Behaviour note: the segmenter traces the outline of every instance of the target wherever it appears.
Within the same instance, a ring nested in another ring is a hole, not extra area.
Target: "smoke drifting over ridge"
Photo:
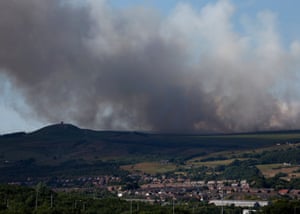
[[[242,33],[235,31],[231,18],[235,9],[230,1],[222,0],[196,11],[187,4],[179,4],[168,17],[161,17],[157,11],[140,7],[118,10],[111,7],[106,1],[94,0],[87,0],[77,4],[61,0],[29,0],[25,1],[11,0],[0,0],[0,69],[25,98],[26,102],[38,116],[52,122],[63,120],[72,121],[82,126],[100,129],[138,129],[162,131],[250,131],[283,128],[300,128],[300,102],[297,83],[299,75],[300,42],[294,41],[288,49],[282,46],[276,27],[276,16],[270,12],[260,12],[255,20],[244,20]]]

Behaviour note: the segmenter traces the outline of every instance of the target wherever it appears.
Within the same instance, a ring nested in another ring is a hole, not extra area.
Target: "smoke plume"
[[[242,23],[243,30],[237,31],[232,21],[236,9],[230,1],[222,0],[197,10],[193,9],[189,4],[180,3],[167,17],[152,9],[141,7],[117,9],[109,5],[108,1],[96,0],[74,1],[58,0],[0,0],[0,67],[11,83],[22,95],[36,117],[52,122],[64,120],[73,122],[81,126],[99,129],[125,129],[184,132],[199,131],[250,131],[272,129],[285,129],[300,128],[300,103],[298,78],[300,50],[300,43],[296,41],[287,48],[283,46],[276,26],[277,18],[272,12],[264,11],[259,13],[255,20],[245,18]]]

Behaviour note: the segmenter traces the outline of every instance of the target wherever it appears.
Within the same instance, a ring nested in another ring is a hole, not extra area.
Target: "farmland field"
[[[287,179],[298,177],[300,177],[300,173],[298,172],[300,168],[300,166],[296,166],[285,164],[265,164],[261,165],[257,165],[257,167],[262,173],[266,178],[274,177],[276,174],[283,173],[287,174]]]
[[[166,172],[173,171],[176,169],[176,165],[174,164],[169,163],[153,162],[143,162],[137,164],[122,166],[121,168],[123,169],[131,172],[138,171],[150,174],[164,173]]]

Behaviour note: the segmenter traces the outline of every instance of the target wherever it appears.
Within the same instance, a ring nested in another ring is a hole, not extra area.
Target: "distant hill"
[[[80,128],[70,124],[54,124],[29,133],[22,132],[6,134],[0,136],[0,181],[26,180],[28,178],[40,178],[62,176],[79,176],[85,174],[120,174],[124,173],[120,166],[139,162],[169,160],[173,163],[181,163],[196,157],[204,157],[213,160],[219,156],[220,152],[226,152],[232,154],[236,151],[251,150],[264,147],[274,146],[278,144],[293,143],[300,142],[300,131],[261,132],[257,133],[223,134],[211,134],[207,135],[195,134],[177,134],[149,133],[130,131],[98,131]]]
[[[218,135],[176,134],[162,134],[122,131],[97,131],[79,128],[70,124],[54,124],[30,133],[19,132],[0,136],[0,160],[14,161],[30,159],[34,159],[41,164],[54,164],[76,159],[81,159],[89,161],[100,160],[131,160],[143,158],[144,159],[161,159],[178,158],[187,159],[190,157],[212,152],[220,151],[255,148],[273,145],[277,143],[292,142],[300,142],[300,131],[289,131],[250,133]]]

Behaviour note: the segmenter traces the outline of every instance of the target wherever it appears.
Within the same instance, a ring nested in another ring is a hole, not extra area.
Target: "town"
[[[98,197],[98,192],[106,191],[117,197],[127,200],[140,200],[144,202],[164,204],[174,200],[183,202],[196,201],[214,202],[217,206],[218,201],[228,201],[233,204],[238,205],[238,202],[245,201],[249,201],[260,202],[264,206],[268,204],[267,202],[275,198],[281,198],[300,199],[300,189],[279,189],[277,190],[273,188],[254,188],[245,180],[211,180],[207,181],[201,180],[197,181],[193,181],[189,179],[177,177],[168,177],[165,175],[158,176],[146,174],[130,174],[125,178],[110,175],[102,176],[83,176],[76,178],[59,178],[48,181],[48,183],[54,191],[59,192],[86,192],[84,193],[94,194],[94,197]],[[24,185],[33,186],[37,182],[33,179],[28,178],[26,181],[8,183],[11,185]]]

